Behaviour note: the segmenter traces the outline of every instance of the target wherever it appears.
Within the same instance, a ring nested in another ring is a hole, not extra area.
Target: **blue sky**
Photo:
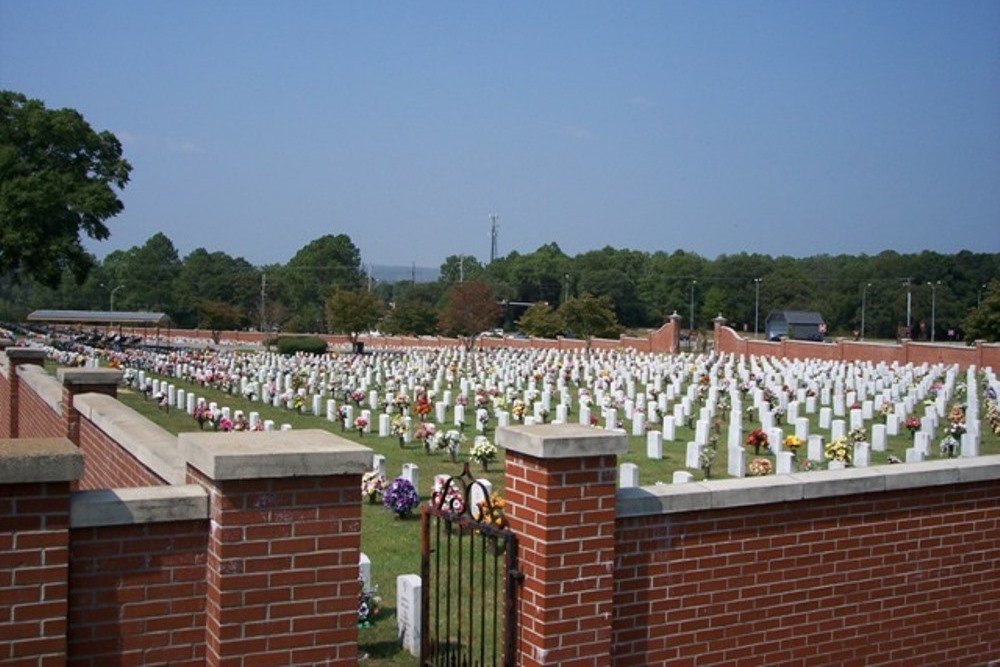
[[[222,250],[256,264],[284,262],[321,234],[349,234],[367,263],[437,266],[450,254],[490,257],[490,214],[498,215],[500,256],[554,242],[571,255],[608,245],[651,252],[685,250],[710,258],[744,252],[794,256],[1000,249],[1000,2],[906,0],[537,2],[129,1],[0,0],[0,86],[43,100],[50,107],[78,108],[93,126],[119,135],[134,170],[109,241],[87,244],[100,257],[165,232],[183,256],[195,248]]]

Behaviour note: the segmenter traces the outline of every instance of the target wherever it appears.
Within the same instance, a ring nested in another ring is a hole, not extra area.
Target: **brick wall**
[[[140,462],[127,450],[118,445],[106,432],[87,419],[80,419],[77,444],[87,460],[96,464],[86,466],[79,485],[79,489],[91,489],[125,487],[154,486],[164,484],[164,480]]]
[[[978,342],[972,346],[938,343],[916,343],[912,341],[903,341],[898,344],[842,340],[828,343],[785,340],[777,342],[743,338],[734,330],[718,321],[715,329],[714,350],[725,354],[767,356],[796,359],[816,359],[836,361],[868,361],[873,363],[924,364],[957,364],[962,371],[970,366],[1000,368],[1000,344],[989,344]]]
[[[871,494],[619,520],[616,527],[615,636],[615,665],[693,664],[815,664],[972,665],[1000,655],[1000,484],[984,483]]]
[[[565,425],[498,428],[497,441],[507,448],[505,479],[510,525],[518,537],[518,562],[526,577],[519,594],[518,665],[656,666],[677,665],[983,665],[1000,658],[1000,456],[811,473],[614,490],[615,440],[623,435]]]
[[[360,543],[360,477],[371,465],[371,450],[324,431],[303,430],[254,434],[196,432],[173,437],[116,401],[117,372],[94,369],[61,369],[58,383],[36,368],[24,375],[10,362],[0,369],[0,405],[5,406],[15,433],[60,433],[61,438],[0,438],[0,664],[7,666],[142,664],[147,665],[357,665],[358,566]]]
[[[205,563],[208,535],[208,520],[195,520],[74,528],[71,532],[69,629],[67,665],[93,667],[114,664],[192,666],[205,664]]]

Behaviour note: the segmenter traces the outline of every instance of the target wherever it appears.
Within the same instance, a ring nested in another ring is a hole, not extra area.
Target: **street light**
[[[694,300],[695,286],[697,283],[697,281],[692,279],[691,284],[690,309],[690,327],[693,332],[694,329]]]
[[[906,321],[907,337],[912,336],[911,329],[911,307],[912,303],[911,296],[911,279],[907,278],[904,284],[907,289],[906,302]]]
[[[931,330],[931,342],[935,342],[936,297],[936,287],[940,285],[940,280],[935,283],[930,282],[926,283],[932,288],[932,307]]]
[[[754,278],[755,288],[755,329],[754,327],[755,338],[758,334],[759,330],[759,295],[761,278],[757,277],[759,278]]]
[[[977,311],[981,306],[981,299],[983,291],[988,287],[985,283],[980,285],[977,295]]]
[[[105,284],[101,283],[102,288],[109,290],[110,296],[110,312],[115,312],[114,302],[115,298],[115,293],[124,287],[126,287],[124,283],[120,284],[112,289]]]
[[[865,325],[866,295],[867,289],[871,287],[871,283],[867,283],[863,288],[862,297],[861,322],[860,337],[863,341],[865,337]]]

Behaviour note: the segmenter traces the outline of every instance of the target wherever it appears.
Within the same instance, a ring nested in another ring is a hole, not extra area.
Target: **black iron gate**
[[[515,597],[518,584],[523,576],[517,571],[515,537],[506,527],[501,499],[488,493],[485,485],[474,480],[466,463],[461,475],[448,478],[434,494],[422,513],[422,556],[421,665],[425,667],[513,667],[516,636]]]

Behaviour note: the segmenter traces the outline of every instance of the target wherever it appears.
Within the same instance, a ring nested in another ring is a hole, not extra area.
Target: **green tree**
[[[439,280],[446,284],[481,279],[483,275],[483,268],[481,263],[474,256],[466,255],[452,255],[447,257],[440,267],[440,275]]]
[[[436,304],[442,295],[440,283],[410,284],[398,284],[395,288],[390,311],[385,323],[385,331],[395,334],[430,335],[437,331],[439,312]]]
[[[987,287],[978,306],[969,313],[963,322],[964,335],[967,341],[984,340],[991,342],[1000,341],[1000,280],[993,279]]]
[[[439,320],[439,327],[444,335],[460,337],[467,349],[472,349],[480,333],[495,326],[501,315],[501,308],[490,285],[480,280],[453,284],[446,294],[446,303]]]
[[[517,322],[519,331],[530,336],[549,338],[555,338],[564,330],[565,324],[561,315],[547,303],[538,302],[534,304],[527,309]]]
[[[289,311],[296,315],[284,324],[288,330],[317,331],[323,328],[325,300],[334,289],[351,290],[362,286],[361,253],[346,234],[322,236],[303,247],[275,277],[275,282],[280,283]]]
[[[143,246],[135,246],[122,253],[111,253],[113,281],[104,283],[104,288],[110,290],[123,285],[116,298],[116,310],[145,310],[172,313],[176,310],[175,287],[182,265],[175,246],[169,238],[161,232],[151,236]]]
[[[238,310],[237,324],[229,326],[247,326],[253,321],[259,323],[260,291],[260,272],[243,258],[235,258],[222,251],[211,252],[198,247],[184,258],[175,283],[175,311],[173,315],[175,322],[183,326],[192,317],[198,317],[200,304],[206,301],[229,304]],[[250,315],[257,315],[252,321]]]
[[[22,273],[49,287],[57,287],[62,279],[63,268],[69,269],[78,284],[82,284],[97,260],[81,246],[81,233],[97,240],[107,239],[111,233],[104,222],[124,209],[117,193],[128,183],[131,166],[122,156],[122,145],[112,133],[94,131],[79,112],[71,109],[48,110],[42,102],[12,91],[0,91],[0,272]]]
[[[567,329],[577,336],[586,339],[588,350],[593,337],[609,338],[616,337],[622,332],[622,326],[618,323],[610,298],[606,296],[598,297],[585,293],[578,297],[571,298],[559,308],[559,312],[563,317]]]
[[[334,333],[347,333],[352,343],[356,342],[359,334],[374,329],[384,315],[384,303],[374,294],[364,289],[359,288],[351,290],[339,289],[334,291],[326,301],[325,307],[328,329]]]

